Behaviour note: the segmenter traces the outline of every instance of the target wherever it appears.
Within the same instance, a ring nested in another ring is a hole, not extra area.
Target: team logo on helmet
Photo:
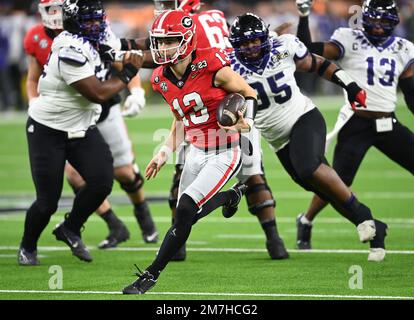
[[[74,15],[78,13],[79,8],[78,4],[78,0],[66,0],[66,6],[65,4],[66,10],[66,11],[72,15]]]
[[[187,28],[191,28],[193,25],[193,20],[188,16],[187,16],[183,18],[182,21],[182,25]]]

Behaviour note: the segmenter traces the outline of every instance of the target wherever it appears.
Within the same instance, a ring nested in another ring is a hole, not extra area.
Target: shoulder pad
[[[79,65],[83,65],[87,62],[87,58],[83,55],[82,51],[80,48],[76,48],[72,46],[68,47],[64,47],[59,50],[59,59],[61,60]]]

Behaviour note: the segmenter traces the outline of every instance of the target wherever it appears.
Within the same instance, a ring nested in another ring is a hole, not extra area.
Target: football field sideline
[[[219,292],[155,292],[154,291],[145,293],[145,295],[182,296],[196,296],[219,297],[253,297],[276,298],[296,298],[339,299],[368,299],[399,300],[414,300],[414,296],[393,296],[371,295],[346,295],[324,294],[300,294],[278,293],[249,293],[233,292],[229,293]],[[59,290],[14,290],[0,289],[0,294],[54,294],[64,294],[87,295],[120,295],[123,293],[119,291],[93,291]]]

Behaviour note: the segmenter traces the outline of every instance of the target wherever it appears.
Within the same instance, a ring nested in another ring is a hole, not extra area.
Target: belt
[[[393,116],[394,114],[394,112],[384,112],[372,111],[358,110],[354,110],[355,114],[359,117],[369,119],[373,119],[388,118]]]
[[[96,128],[96,125],[92,125],[86,130],[81,130],[77,131],[67,132],[67,137],[69,140],[73,139],[84,138],[86,135],[87,131],[91,130],[92,129]]]

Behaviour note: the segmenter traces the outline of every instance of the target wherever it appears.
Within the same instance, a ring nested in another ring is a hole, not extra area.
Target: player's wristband
[[[343,70],[341,69],[337,69],[332,76],[332,82],[339,85],[344,88],[346,89],[352,82],[356,82]]]
[[[131,80],[138,72],[138,69],[133,65],[129,63],[125,65],[124,65],[123,69],[116,75],[126,84],[128,84]]]
[[[247,97],[245,98],[246,102],[246,107],[245,118],[248,119],[254,120],[255,117],[257,112],[258,107],[258,103],[256,98],[252,97]]]
[[[173,150],[169,147],[166,145],[164,145],[160,148],[159,153],[164,152],[168,160],[173,152]]]

